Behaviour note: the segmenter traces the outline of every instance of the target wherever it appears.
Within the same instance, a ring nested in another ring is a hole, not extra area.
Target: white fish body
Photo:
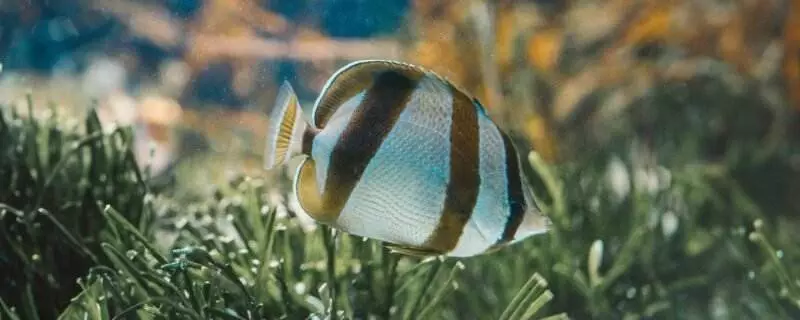
[[[295,192],[303,209],[316,220],[353,234],[383,241],[397,251],[417,255],[444,255],[464,257],[485,253],[547,230],[548,221],[537,209],[520,169],[519,157],[508,136],[500,131],[477,100],[467,95],[447,80],[419,67],[400,62],[381,60],[366,60],[352,63],[342,68],[331,77],[311,110],[302,110],[290,85],[283,84],[272,113],[265,162],[266,169],[275,168],[294,156],[302,155],[306,157],[295,175]]]

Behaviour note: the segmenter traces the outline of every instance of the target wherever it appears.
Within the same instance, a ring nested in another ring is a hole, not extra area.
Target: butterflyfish
[[[548,230],[549,220],[538,208],[521,167],[520,157],[509,136],[501,131],[478,100],[445,78],[419,66],[399,61],[383,60],[364,60],[351,63],[339,69],[329,78],[312,106],[301,106],[291,84],[283,81],[270,116],[264,164],[266,170],[272,170],[297,157],[303,157],[293,179],[294,194],[302,209],[316,221],[353,235],[379,240],[392,250],[406,255],[468,257],[490,252]]]

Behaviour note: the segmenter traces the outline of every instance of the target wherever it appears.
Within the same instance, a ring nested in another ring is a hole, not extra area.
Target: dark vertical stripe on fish
[[[307,155],[311,155],[313,150],[313,142],[315,137],[317,133],[314,128],[308,127],[307,127],[302,137],[302,153]]]
[[[449,85],[453,97],[450,142],[450,176],[447,187],[444,206],[437,226],[424,245],[428,247],[444,252],[452,251],[456,246],[463,232],[465,226],[472,214],[477,201],[480,186],[479,153],[480,148],[479,129],[477,110],[471,99],[462,92]]]
[[[506,163],[507,186],[509,209],[509,213],[502,236],[498,240],[496,244],[498,246],[512,241],[517,231],[523,220],[525,212],[525,201],[523,188],[521,180],[517,153],[510,139],[506,134],[501,132],[504,144]]]
[[[388,70],[376,74],[371,86],[366,92],[361,104],[355,108],[351,118],[332,151],[323,195],[323,199],[326,209],[331,211],[332,216],[337,218],[370,161],[376,153],[394,126],[406,106],[411,95],[419,82],[419,78],[392,70]]]

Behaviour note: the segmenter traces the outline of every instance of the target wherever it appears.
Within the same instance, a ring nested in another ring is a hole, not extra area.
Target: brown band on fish
[[[317,133],[313,128],[309,127],[307,127],[303,134],[301,147],[302,145],[302,153],[307,155],[311,155],[313,150],[313,142],[315,137]]]
[[[508,195],[509,213],[504,230],[500,238],[495,245],[498,246],[509,242],[513,240],[516,233],[523,220],[526,207],[522,182],[520,175],[519,160],[514,146],[510,139],[506,134],[501,132],[504,144],[506,164],[507,186]]]
[[[368,61],[355,64],[337,74],[329,80],[330,85],[323,90],[320,94],[322,98],[316,107],[313,115],[315,124],[319,128],[324,128],[325,125],[339,107],[352,98],[361,92],[372,86],[375,75],[382,72],[391,71],[405,75],[410,78],[419,78],[425,73],[421,70],[408,65],[383,61]]]
[[[450,176],[446,190],[444,206],[437,227],[426,241],[424,246],[445,252],[452,251],[456,246],[471,215],[477,202],[480,185],[479,154],[479,127],[477,109],[468,96],[450,85],[453,99],[450,138]]]
[[[393,128],[408,102],[420,79],[392,70],[388,70],[377,74],[372,82],[372,86],[368,88],[360,105],[356,107],[349,122],[332,150],[323,195],[324,202],[327,209],[338,216],[369,163]]]

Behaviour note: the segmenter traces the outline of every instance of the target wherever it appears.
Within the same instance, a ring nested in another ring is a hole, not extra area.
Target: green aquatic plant
[[[364,319],[372,318],[413,319],[433,317],[440,313],[442,299],[460,286],[458,279],[464,268],[462,262],[443,259],[413,260],[392,254],[379,243],[339,233],[325,226],[306,232],[297,220],[279,214],[284,208],[263,201],[264,183],[256,179],[242,179],[217,192],[217,197],[205,202],[190,205],[188,216],[180,214],[181,206],[166,199],[155,200],[165,216],[177,218],[170,228],[176,236],[169,250],[156,249],[137,229],[111,207],[106,207],[104,213],[116,237],[103,244],[103,251],[112,261],[112,265],[95,267],[80,282],[84,290],[62,315],[62,319],[85,318],[95,319],[122,318],[168,319],[173,318],[204,319],[245,319],[314,318]],[[552,295],[540,279],[537,287],[524,289],[510,304],[528,314],[534,314]],[[482,313],[497,316],[502,310],[495,308]]]
[[[97,114],[90,113],[83,122],[70,124],[52,107],[44,110],[47,114],[38,118],[28,116],[36,110],[29,95],[26,107],[0,106],[0,296],[4,308],[15,307],[24,319],[54,318],[79,291],[74,279],[85,274],[90,267],[105,262],[99,250],[107,226],[96,203],[109,204],[125,212],[126,219],[135,224],[148,225],[142,209],[146,186],[129,147],[132,131],[126,127],[103,132]]]

